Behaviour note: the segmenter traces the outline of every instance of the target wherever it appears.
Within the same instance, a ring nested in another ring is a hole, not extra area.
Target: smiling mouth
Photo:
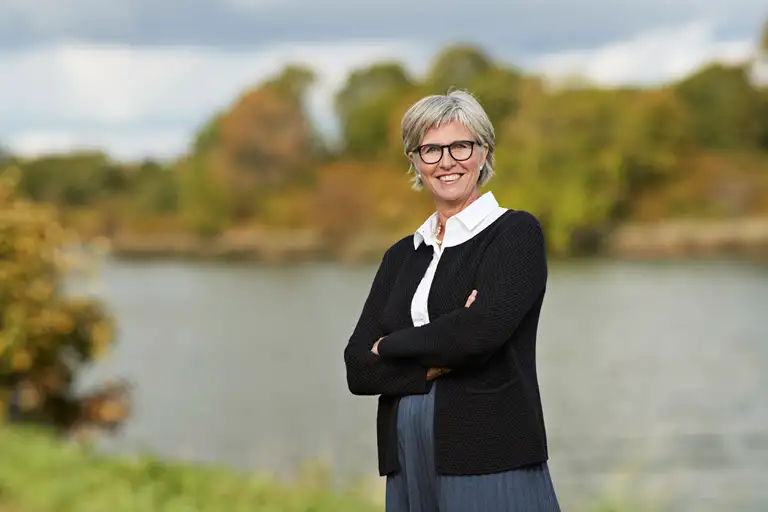
[[[445,175],[438,177],[438,180],[443,183],[452,183],[456,181],[464,175],[462,174],[454,173],[456,174]]]

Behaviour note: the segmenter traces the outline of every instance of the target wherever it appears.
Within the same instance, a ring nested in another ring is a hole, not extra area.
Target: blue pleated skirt
[[[436,474],[434,460],[433,426],[435,382],[428,394],[408,396],[401,399],[398,412],[398,447],[401,472],[387,477],[386,486],[386,512],[560,512],[559,506],[547,464],[543,463],[502,473],[473,476],[445,476]]]

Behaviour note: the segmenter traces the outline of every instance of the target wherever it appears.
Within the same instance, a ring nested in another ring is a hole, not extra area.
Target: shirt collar
[[[484,219],[498,208],[499,204],[491,191],[482,195],[463,210],[449,219],[455,219],[462,224],[467,231],[471,233],[481,224]],[[434,212],[417,230],[414,234],[414,248],[418,249],[422,242],[431,245],[434,240],[434,235],[438,220],[438,213]]]

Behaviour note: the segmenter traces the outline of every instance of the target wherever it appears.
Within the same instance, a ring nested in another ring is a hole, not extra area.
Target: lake
[[[552,264],[538,341],[538,366],[550,444],[551,470],[564,510],[573,510],[607,494],[624,501],[657,502],[675,511],[768,510],[768,264],[722,261],[630,262],[594,261]],[[110,377],[125,377],[136,383],[134,416],[107,448],[123,452],[146,451],[177,459],[220,462],[240,468],[268,470],[289,476],[303,460],[320,459],[330,462],[339,475],[376,475],[375,397],[354,397],[347,392],[342,352],[370,285],[376,267],[331,264],[261,265],[165,262],[133,263],[106,261],[94,289],[108,302],[119,324],[119,339],[112,353],[84,377],[84,385]]]

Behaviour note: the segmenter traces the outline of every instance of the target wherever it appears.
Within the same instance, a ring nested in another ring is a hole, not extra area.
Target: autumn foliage
[[[432,210],[427,192],[413,192],[400,136],[400,121],[407,108],[423,96],[460,88],[469,90],[483,104],[497,130],[496,175],[488,186],[506,207],[530,210],[543,221],[552,253],[567,254],[579,251],[578,234],[590,233],[598,236],[625,222],[646,222],[685,217],[703,219],[768,214],[768,85],[752,79],[759,58],[731,64],[710,63],[676,81],[654,86],[604,88],[580,78],[554,81],[495,60],[481,48],[461,43],[445,48],[419,77],[396,61],[375,62],[351,72],[333,98],[339,139],[323,136],[308,108],[308,92],[316,77],[310,69],[294,65],[240,93],[223,111],[213,113],[192,138],[189,151],[172,162],[115,163],[100,155],[76,154],[27,160],[9,157],[22,171],[22,189],[36,200],[54,202],[64,213],[67,224],[98,234],[193,234],[207,239],[235,232],[308,232],[336,247],[370,234],[390,241],[413,231]],[[765,31],[755,43],[765,61]]]
[[[79,370],[106,352],[114,339],[112,319],[99,302],[86,298],[73,298],[65,292],[65,275],[73,269],[73,264],[64,251],[71,239],[58,220],[58,212],[53,205],[31,202],[18,192],[18,173],[10,170],[0,177],[0,337],[0,410],[6,418],[15,421],[39,423],[67,430],[87,425],[116,426],[127,413],[125,388],[121,385],[112,385],[87,396],[75,396],[74,379]]]

